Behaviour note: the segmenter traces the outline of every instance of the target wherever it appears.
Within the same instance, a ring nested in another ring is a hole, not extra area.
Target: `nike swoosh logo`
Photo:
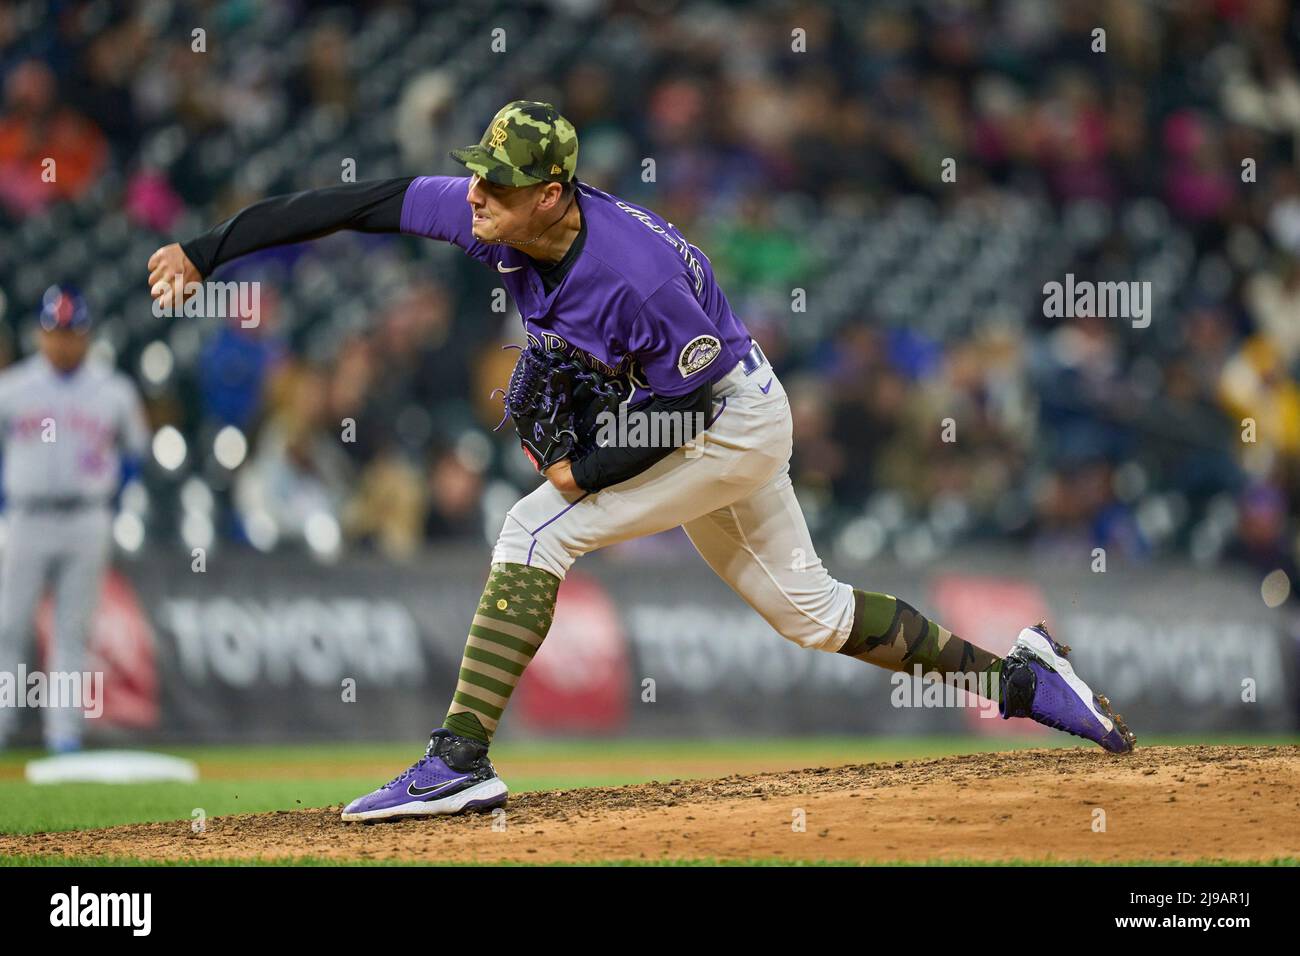
[[[428,796],[444,790],[454,785],[464,781],[470,779],[470,775],[464,775],[449,781],[446,781],[435,786],[426,788],[418,787],[412,782],[408,787],[408,795],[415,797]]]
[[[510,268],[503,267],[502,262],[497,262],[497,268],[500,273],[509,273],[520,270],[524,266],[508,267]]]
[[[765,394],[768,394],[771,386],[775,378],[769,380],[767,384],[760,386],[760,390]]]

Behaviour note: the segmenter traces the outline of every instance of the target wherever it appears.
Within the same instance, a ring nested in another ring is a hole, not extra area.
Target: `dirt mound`
[[[503,813],[374,824],[343,824],[337,807],[212,818],[203,833],[193,833],[189,820],[84,831],[0,837],[0,854],[126,856],[160,860],[312,857],[340,860],[397,860],[427,862],[559,862],[776,859],[785,860],[919,861],[923,860],[1184,861],[1211,859],[1258,861],[1300,856],[1300,747],[1149,747],[1122,758],[1094,749],[1020,751],[616,787],[524,793],[512,796]]]

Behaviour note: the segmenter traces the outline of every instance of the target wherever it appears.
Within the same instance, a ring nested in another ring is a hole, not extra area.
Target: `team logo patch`
[[[701,335],[692,340],[681,350],[677,364],[679,372],[685,378],[707,367],[721,352],[721,345],[718,338],[707,335]]]

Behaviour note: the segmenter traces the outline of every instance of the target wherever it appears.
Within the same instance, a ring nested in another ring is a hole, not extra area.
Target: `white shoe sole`
[[[369,821],[408,816],[450,815],[462,812],[470,802],[506,796],[509,790],[500,778],[495,777],[444,798],[428,801],[416,801],[392,807],[352,813],[344,811],[341,815],[342,821]]]
[[[1025,628],[1018,635],[1015,646],[1026,648],[1043,663],[1060,675],[1109,734],[1116,725],[1106,714],[1098,710],[1094,702],[1094,695],[1089,686],[1075,674],[1071,665],[1064,657],[1056,653],[1048,639],[1032,628]]]

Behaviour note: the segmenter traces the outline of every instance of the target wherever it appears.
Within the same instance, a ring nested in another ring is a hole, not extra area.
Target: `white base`
[[[32,784],[58,784],[78,782],[105,783],[128,783],[165,781],[190,783],[199,780],[198,766],[190,760],[163,754],[124,750],[94,750],[52,756],[28,762],[25,768],[25,779]]]
[[[414,801],[392,807],[352,813],[344,812],[340,815],[343,821],[355,821],[378,820],[407,816],[424,816],[456,814],[464,810],[467,804],[476,800],[507,795],[509,790],[500,778],[494,777],[445,798],[429,801]]]

